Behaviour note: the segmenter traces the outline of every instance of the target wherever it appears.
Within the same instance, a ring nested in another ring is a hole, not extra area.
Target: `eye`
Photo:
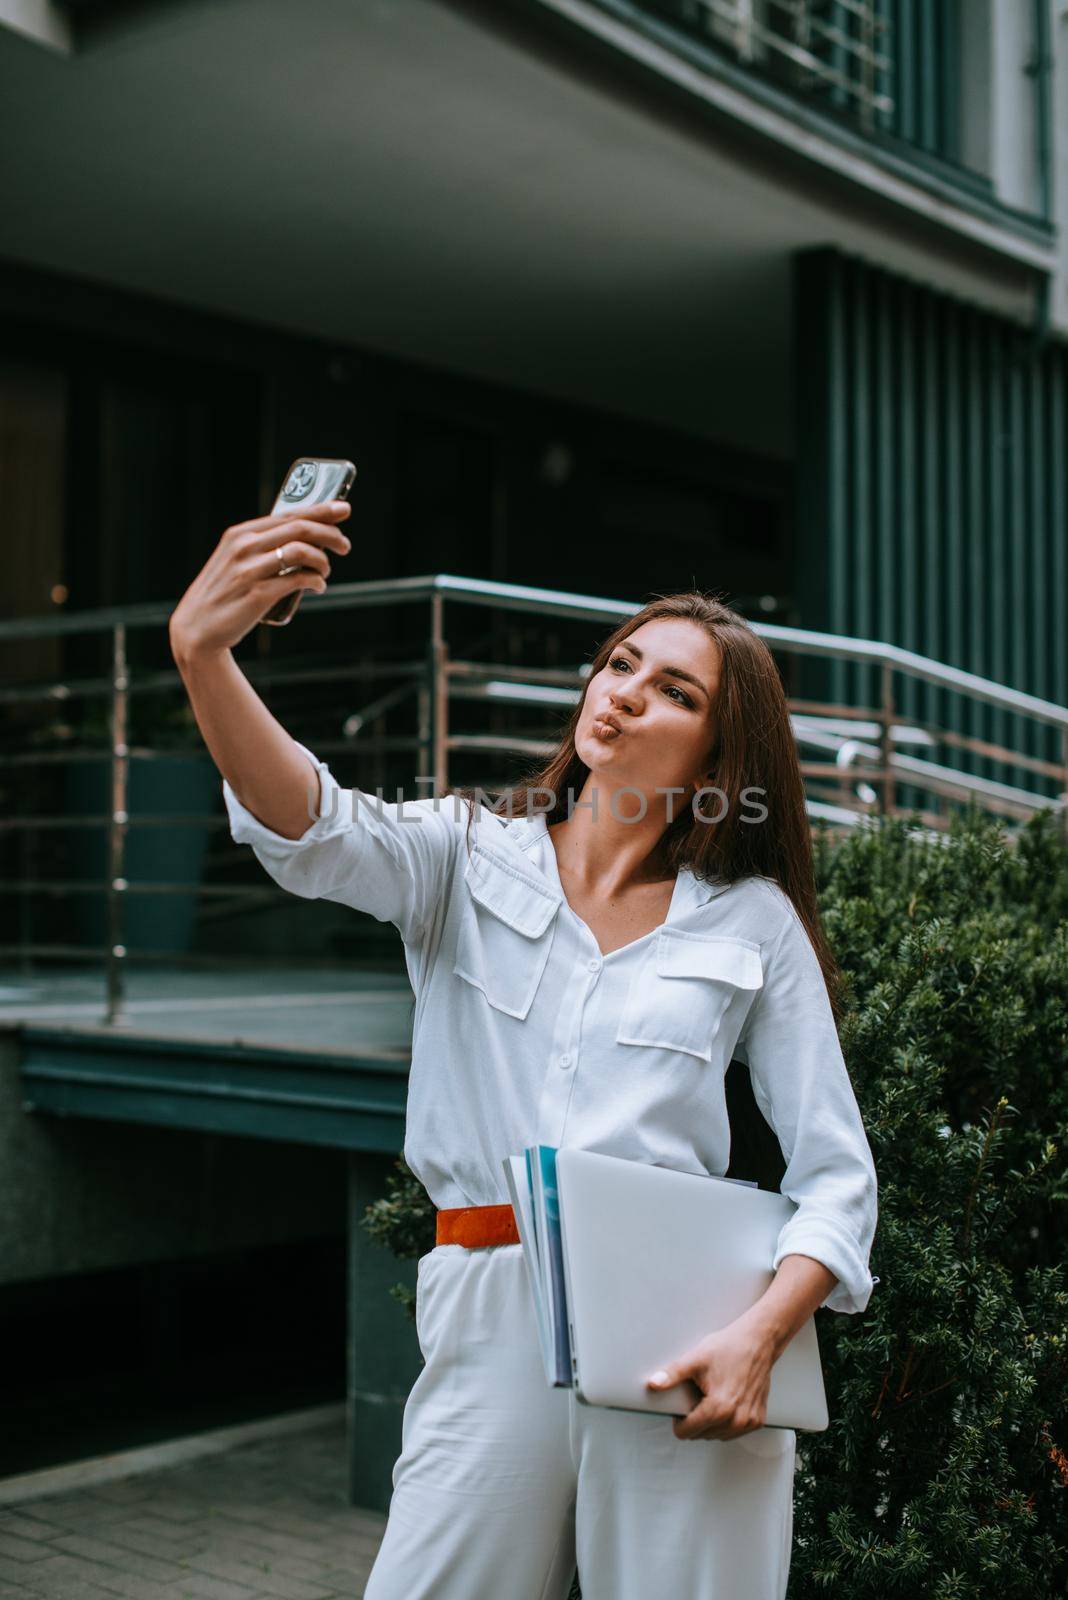
[[[665,687],[680,698],[673,703],[694,707],[692,699],[676,685],[668,683]],[[616,656],[610,660],[609,667],[615,668],[622,664],[626,666],[629,672],[630,663],[627,657]]]

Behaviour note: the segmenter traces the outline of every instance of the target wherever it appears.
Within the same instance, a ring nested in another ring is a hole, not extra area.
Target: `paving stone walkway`
[[[345,1427],[341,1420],[303,1431],[240,1444],[228,1450],[111,1481],[0,1506],[0,1600],[206,1600],[356,1600],[362,1593],[385,1526],[385,1516],[347,1504]]]

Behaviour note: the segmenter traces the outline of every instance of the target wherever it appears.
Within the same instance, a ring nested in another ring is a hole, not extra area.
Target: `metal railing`
[[[644,9],[667,19],[704,44],[731,53],[744,65],[761,69],[802,94],[826,96],[868,132],[887,124],[894,112],[894,101],[888,88],[894,67],[890,47],[890,20],[876,0],[645,0]]]
[[[972,805],[1016,823],[1044,809],[1056,811],[1068,839],[1068,709],[895,646],[750,620],[771,651],[792,661],[827,659],[863,664],[876,672],[880,691],[876,707],[788,698],[811,817],[835,831],[854,827],[872,814],[907,814],[937,835],[948,826],[953,806]],[[0,751],[0,771],[103,756],[110,762],[109,809],[97,817],[11,811],[0,827],[25,837],[23,874],[0,887],[23,898],[23,938],[0,947],[3,955],[104,959],[107,977],[106,1023],[124,1023],[125,967],[131,953],[123,931],[124,907],[131,895],[196,895],[206,901],[248,907],[285,897],[275,886],[129,881],[124,863],[130,826],[228,828],[227,817],[196,813],[132,818],[129,801],[129,761],[165,753],[151,743],[130,744],[130,700],[139,692],[175,691],[184,703],[184,687],[176,670],[132,672],[128,662],[129,636],[140,629],[164,631],[174,605],[157,604],[1,623],[0,645],[53,636],[106,636],[110,643],[110,675],[10,685],[0,690],[0,707],[66,706],[79,699],[107,702],[108,743]],[[315,739],[316,754],[362,753],[361,787],[371,788],[369,762],[402,755],[415,783],[446,793],[454,756],[477,756],[487,767],[502,756],[536,759],[549,754],[557,740],[543,733],[456,731],[451,708],[458,702],[561,713],[579,700],[589,667],[544,666],[452,656],[445,626],[447,604],[491,608],[494,614],[613,626],[642,608],[640,604],[485,580],[432,576],[335,585],[323,596],[306,596],[304,604],[322,612],[427,604],[429,625],[425,652],[414,660],[317,665],[241,663],[248,679],[259,688],[299,686],[307,706],[309,689],[328,694],[358,684],[371,698],[339,719],[338,736]],[[899,678],[931,685],[971,703],[1013,712],[1047,729],[1058,750],[1053,760],[900,714],[894,681]],[[105,881],[37,880],[28,868],[30,840],[42,832],[80,827],[103,827],[108,840]],[[102,893],[106,899],[106,939],[103,948],[37,942],[29,935],[29,912],[38,894]],[[412,716],[414,730],[391,735],[385,719],[402,710]],[[1015,783],[979,771],[983,763],[1010,767],[1023,776]],[[225,964],[221,957],[167,956],[173,964]],[[924,805],[899,805],[899,794],[913,792],[927,797]],[[504,788],[480,778],[475,787]]]

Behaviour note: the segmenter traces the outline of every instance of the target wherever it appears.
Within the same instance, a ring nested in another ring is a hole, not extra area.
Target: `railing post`
[[[123,896],[127,886],[123,872],[128,814],[128,679],[125,623],[117,623],[113,630],[111,705],[111,804],[108,828],[108,867],[106,911],[107,943],[106,969],[107,981],[107,1009],[105,1021],[110,1026],[128,1025],[129,1020],[124,1011],[126,946],[122,943],[123,921]]]
[[[1062,762],[1064,781],[1064,788],[1062,796],[1063,803],[1060,820],[1062,833],[1065,843],[1068,844],[1068,727],[1061,727]]]
[[[753,33],[753,0],[735,0],[734,8],[735,14],[733,21],[734,44],[736,52],[742,60],[751,62],[755,56]]]
[[[431,597],[431,634],[429,648],[432,742],[431,774],[433,779],[433,793],[435,797],[443,795],[449,782],[448,767],[448,716],[449,712],[448,647],[444,635],[444,595],[436,590]]]
[[[416,692],[416,730],[418,765],[417,782],[423,781],[430,782],[432,759],[431,711],[432,703],[432,676],[433,670],[430,664],[428,650],[428,664],[426,678],[418,682]],[[424,792],[421,788],[418,794],[421,798]]]
[[[872,134],[875,124],[874,102],[876,93],[875,76],[875,54],[877,46],[874,15],[870,8],[865,8],[859,15],[859,29],[861,38],[860,69],[859,120],[866,133]]]
[[[883,663],[881,670],[881,717],[880,740],[882,775],[879,790],[881,814],[888,816],[893,814],[895,808],[896,788],[892,765],[893,743],[892,728],[894,712],[893,691],[893,669],[889,663]]]

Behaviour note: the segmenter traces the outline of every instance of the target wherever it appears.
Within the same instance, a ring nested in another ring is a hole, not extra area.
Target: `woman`
[[[425,1362],[408,1399],[387,1527],[365,1594],[371,1600],[564,1600],[577,1562],[585,1600],[783,1600],[790,1566],[795,1433],[763,1427],[772,1363],[815,1308],[863,1312],[873,1287],[868,1262],[876,1221],[876,1174],[835,1028],[835,967],[819,926],[802,781],[781,683],[768,650],[737,613],[699,592],[660,598],[623,623],[597,651],[579,704],[547,766],[492,808],[452,797],[394,804],[339,787],[326,766],[275,722],[229,652],[287,586],[325,587],[329,550],[347,550],[338,504],[300,519],[262,518],[229,530],[171,618],[172,647],[223,783],[233,838],[248,842],[272,878],[298,895],[336,900],[398,926],[416,999],[404,1156],[438,1208],[437,1245],[418,1262],[417,1331]],[[519,1240],[506,1199],[501,1160],[534,1142],[581,1147],[697,1173],[725,1174],[730,1154],[723,1076],[732,1057],[747,1062],[757,1100],[788,1161],[781,1188],[798,1206],[779,1234],[771,1287],[748,1313],[684,1352],[648,1381],[664,1390],[692,1378],[703,1398],[677,1417],[585,1407],[545,1382]],[[275,576],[287,562],[315,568],[311,574]]]

